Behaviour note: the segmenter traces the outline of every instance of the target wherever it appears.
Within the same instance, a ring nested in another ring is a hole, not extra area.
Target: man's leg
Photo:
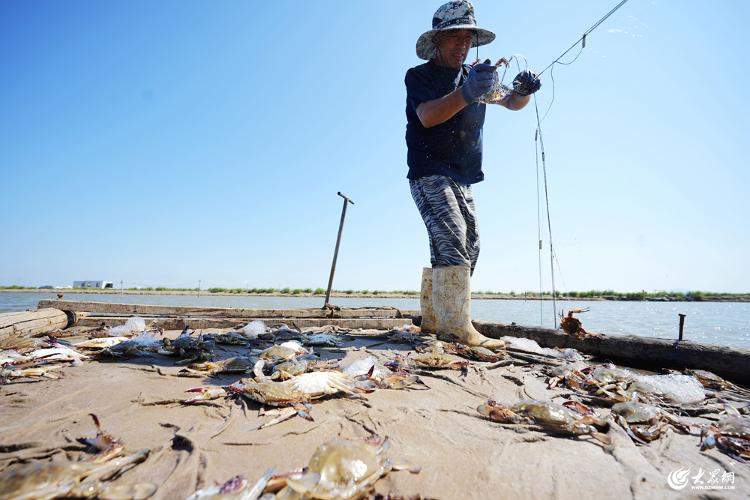
[[[427,229],[428,235],[432,268],[424,268],[422,274],[420,305],[422,320],[420,326],[423,333],[437,333],[437,320],[434,309],[433,298],[433,271],[436,266],[468,263],[465,247],[466,235],[465,226],[452,183],[449,178],[442,176],[432,176],[410,181],[410,187],[413,198]]]
[[[472,276],[475,269],[480,250],[479,228],[476,216],[475,202],[473,196],[471,186],[459,186],[465,203],[460,203],[462,214],[466,223],[466,247],[470,262],[471,272]]]
[[[467,244],[467,224],[460,204],[465,204],[464,196],[456,183],[446,176],[436,175],[410,181],[411,193],[422,217],[428,232],[430,244],[432,267],[456,265],[471,266],[471,258]]]
[[[476,223],[473,213],[473,201],[470,188],[458,185],[454,180],[444,176],[432,176],[411,181],[412,194],[421,213],[437,255],[433,263],[432,282],[432,303],[437,323],[437,332],[455,336],[463,343],[471,345],[483,345],[489,348],[504,348],[504,342],[487,338],[479,333],[472,325],[470,303],[471,297],[470,276],[478,254],[478,237],[476,233]],[[471,235],[467,234],[471,223]]]

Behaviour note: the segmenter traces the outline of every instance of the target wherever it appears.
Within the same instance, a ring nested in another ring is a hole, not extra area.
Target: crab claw
[[[218,399],[227,396],[227,391],[222,387],[212,387],[208,388],[204,387],[198,387],[186,390],[185,392],[193,393],[197,393],[197,395],[191,398],[186,399],[182,402],[185,404],[192,404],[199,403],[204,401]]]

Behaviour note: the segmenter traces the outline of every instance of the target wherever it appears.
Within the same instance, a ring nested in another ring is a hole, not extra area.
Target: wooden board
[[[632,366],[653,369],[670,368],[682,370],[686,368],[707,370],[730,380],[745,384],[750,384],[750,350],[694,343],[689,341],[683,341],[625,335],[605,335],[580,339],[566,334],[560,330],[526,327],[478,321],[474,321],[474,326],[487,337],[498,338],[504,336],[522,337],[536,341],[541,347],[558,348],[571,348],[608,360]]]
[[[301,318],[286,317],[272,318],[213,318],[191,317],[170,318],[160,317],[144,317],[146,324],[160,327],[166,330],[180,330],[187,326],[193,329],[226,328],[233,328],[243,326],[250,321],[257,320],[263,321],[268,326],[277,326],[283,324],[296,328],[318,327],[332,325],[348,329],[388,329],[399,328],[405,324],[411,324],[411,320],[402,318]],[[78,319],[77,325],[82,326],[116,326],[126,323],[127,317],[99,316],[86,316]]]
[[[398,308],[388,307],[345,308],[338,310],[315,308],[287,309],[260,309],[238,308],[200,307],[172,306],[137,304],[126,304],[97,302],[51,300],[40,300],[37,308],[55,308],[66,311],[98,313],[108,315],[175,316],[190,316],[232,318],[276,318],[280,317],[291,318],[400,318],[404,316]]]
[[[13,312],[0,314],[0,339],[4,339],[11,335],[21,335],[28,336],[36,334],[46,333],[65,328],[69,322],[68,315],[64,312],[58,309],[50,308],[45,308],[34,311]]]

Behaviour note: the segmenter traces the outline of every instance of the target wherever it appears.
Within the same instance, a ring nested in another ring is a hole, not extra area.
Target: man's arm
[[[510,110],[516,111],[524,108],[528,103],[531,97],[527,95],[526,96],[520,95],[514,92],[509,92],[504,98],[496,102]]]
[[[451,118],[470,103],[476,101],[481,96],[490,90],[493,84],[495,67],[487,60],[485,63],[475,64],[470,69],[464,84],[445,96],[419,104],[416,109],[417,115],[425,129],[443,123]]]
[[[462,94],[461,86],[452,92],[440,98],[425,102],[418,105],[416,109],[417,114],[423,127],[430,128],[445,122],[451,118],[465,107],[467,103]]]

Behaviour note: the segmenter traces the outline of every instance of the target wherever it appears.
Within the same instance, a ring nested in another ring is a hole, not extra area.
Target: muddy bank
[[[637,446],[617,426],[608,431],[613,445],[605,446],[589,437],[566,438],[519,426],[502,425],[479,418],[475,408],[489,398],[509,404],[525,398],[559,401],[571,391],[560,387],[548,389],[539,364],[500,366],[472,361],[464,378],[458,371],[446,370],[420,376],[428,387],[399,390],[378,390],[361,399],[338,398],[314,403],[310,412],[313,422],[296,417],[268,428],[258,429],[268,418],[259,415],[261,406],[252,402],[242,406],[230,399],[216,400],[211,406],[143,405],[151,402],[185,397],[185,391],[196,386],[225,386],[240,379],[239,375],[204,378],[178,378],[173,359],[153,354],[147,357],[103,362],[92,361],[64,368],[62,379],[0,385],[0,467],[19,454],[33,455],[35,449],[69,445],[72,438],[94,435],[89,413],[98,414],[107,431],[123,441],[129,450],[151,449],[148,460],[123,474],[116,482],[124,485],[147,482],[157,485],[156,498],[184,498],[200,487],[223,482],[238,474],[254,481],[270,467],[281,473],[305,465],[319,444],[335,437],[366,437],[374,433],[391,439],[391,456],[421,467],[421,473],[393,472],[376,483],[377,493],[436,498],[497,498],[501,497],[544,498],[665,498],[679,495],[666,484],[667,475],[678,467],[735,472],[735,490],[717,492],[724,498],[746,498],[750,491],[750,468],[715,450],[699,451],[699,437],[672,432],[648,445]],[[383,343],[383,338],[358,337],[337,348],[319,348],[322,358],[348,360],[372,355],[384,362],[411,349],[408,345]],[[216,351],[219,358],[248,353],[246,348],[220,346]],[[24,451],[7,451],[25,442],[31,446]]]

